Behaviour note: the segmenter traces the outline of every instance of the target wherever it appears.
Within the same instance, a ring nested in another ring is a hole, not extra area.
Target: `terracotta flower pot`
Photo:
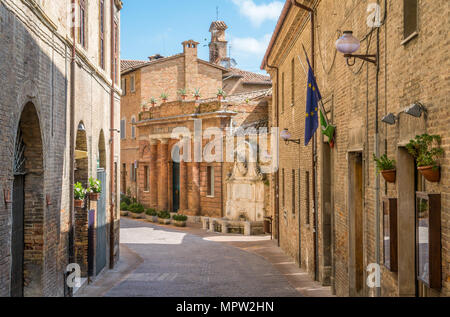
[[[100,197],[100,193],[89,193],[89,199],[92,201],[98,201]]]
[[[440,167],[434,168],[434,166],[425,166],[423,167],[418,167],[418,170],[425,178],[427,180],[430,182],[434,182],[436,183],[440,181]]]
[[[219,101],[222,101],[223,97],[222,95],[219,95],[217,96]]]
[[[164,99],[162,100],[165,104],[166,103],[168,99]]]
[[[186,95],[181,95],[182,100],[186,100]]]
[[[84,206],[84,200],[74,200],[74,207],[77,208],[83,208]]]
[[[395,183],[396,179],[396,170],[394,169],[392,170],[387,170],[381,171],[381,173],[384,179],[389,183]]]
[[[128,216],[129,212],[127,211],[120,211],[120,215],[123,217],[124,217]]]
[[[196,96],[194,97],[196,101],[198,101],[200,97],[198,96]]]

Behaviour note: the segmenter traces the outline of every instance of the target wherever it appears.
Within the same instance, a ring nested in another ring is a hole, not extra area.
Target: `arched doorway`
[[[101,181],[102,193],[101,191],[100,197],[97,203],[97,212],[96,255],[96,274],[99,274],[106,265],[107,247],[107,227],[106,204],[106,190],[107,186],[106,167],[106,147],[104,133],[102,129],[99,136],[98,149],[98,158],[97,175],[97,179]]]
[[[24,108],[19,123],[16,136],[13,171],[14,175],[13,192],[11,246],[11,284],[10,293],[11,297],[32,296],[42,296],[43,251],[44,247],[43,233],[44,227],[44,174],[43,149],[39,119],[33,103],[27,103]]]
[[[75,183],[80,182],[87,189],[88,183],[89,167],[88,148],[87,139],[86,128],[82,120],[78,126],[77,130],[75,151],[76,161],[74,174],[75,178]]]

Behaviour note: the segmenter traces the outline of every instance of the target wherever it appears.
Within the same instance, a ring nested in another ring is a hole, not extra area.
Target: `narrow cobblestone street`
[[[261,255],[256,254],[252,251],[243,251],[244,247],[262,249],[256,246],[261,243],[273,243],[266,237],[252,237],[250,241],[245,242],[247,237],[230,235],[226,236],[217,235],[213,236],[195,228],[188,228],[177,230],[167,227],[161,227],[141,221],[122,219],[121,224],[121,261],[116,269],[99,277],[97,281],[81,290],[76,296],[106,296],[111,297],[124,296],[129,297],[134,296],[141,297],[145,296],[170,297],[178,296],[189,297],[205,296],[210,297],[242,297],[246,296],[277,297],[285,296],[290,297],[302,296],[301,292],[289,282],[285,275]],[[286,262],[277,255],[281,266],[285,267],[292,263]]]

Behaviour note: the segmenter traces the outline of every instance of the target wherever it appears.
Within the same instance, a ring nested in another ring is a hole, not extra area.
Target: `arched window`
[[[136,137],[136,129],[135,125],[136,121],[135,117],[132,117],[131,124],[131,135],[132,139],[135,139]]]

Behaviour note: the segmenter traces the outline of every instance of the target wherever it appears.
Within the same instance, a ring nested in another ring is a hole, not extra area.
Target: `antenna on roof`
[[[216,6],[216,21],[219,21],[219,6]]]

